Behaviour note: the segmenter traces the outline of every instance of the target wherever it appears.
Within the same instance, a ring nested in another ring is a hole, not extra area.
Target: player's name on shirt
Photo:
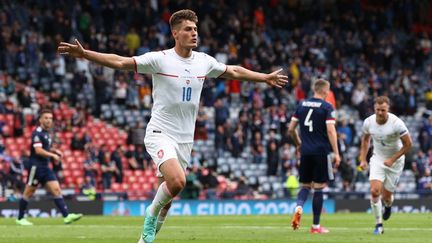
[[[309,107],[319,107],[323,104],[321,102],[305,101],[303,101],[302,104],[302,106]]]

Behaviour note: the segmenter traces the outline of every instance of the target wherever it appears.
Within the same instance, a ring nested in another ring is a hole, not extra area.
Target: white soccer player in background
[[[403,121],[393,114],[389,113],[390,101],[388,97],[384,96],[380,96],[375,99],[374,106],[375,114],[365,119],[362,130],[363,134],[361,139],[360,160],[360,166],[363,170],[367,168],[367,163],[366,158],[368,151],[371,137],[373,142],[373,154],[370,160],[370,173],[369,177],[371,189],[371,208],[376,220],[376,224],[374,234],[383,234],[384,230],[382,220],[389,220],[391,213],[391,207],[394,199],[393,194],[395,190],[404,166],[405,155],[410,149],[412,145],[412,140],[408,130]],[[384,214],[382,211],[382,205],[381,198],[384,204]]]
[[[153,242],[156,234],[165,219],[172,200],[185,186],[185,170],[190,160],[196,118],[199,106],[200,96],[204,81],[206,77],[214,78],[218,77],[258,82],[264,82],[269,85],[281,88],[288,82],[287,77],[279,74],[282,69],[268,74],[254,72],[239,66],[227,65],[218,62],[212,57],[204,53],[192,51],[198,44],[197,22],[198,18],[192,10],[181,10],[174,13],[170,20],[171,32],[175,42],[175,47],[164,51],[150,52],[140,56],[132,57],[124,57],[113,54],[100,53],[84,49],[77,40],[72,44],[61,42],[58,48],[58,53],[67,54],[79,58],[84,58],[99,64],[116,69],[152,74],[153,84],[153,99],[152,116],[146,130],[145,143],[147,149],[158,169],[158,175],[160,179],[160,186],[151,205],[146,210],[143,232],[139,242]]]

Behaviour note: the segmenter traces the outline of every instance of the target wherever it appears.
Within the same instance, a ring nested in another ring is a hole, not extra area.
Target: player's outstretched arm
[[[66,42],[61,42],[59,45],[57,50],[59,54],[69,55],[76,58],[83,58],[101,65],[115,69],[133,71],[135,70],[135,63],[132,57],[125,57],[114,54],[101,53],[84,49],[83,47],[77,39],[75,39],[75,44],[71,44]]]
[[[281,88],[288,83],[288,77],[285,75],[281,75],[280,72],[284,69],[280,69],[269,74],[261,73],[249,70],[240,66],[232,65],[227,65],[227,69],[225,73],[220,77],[231,79],[236,79],[244,81],[265,82],[269,85],[276,87]]]

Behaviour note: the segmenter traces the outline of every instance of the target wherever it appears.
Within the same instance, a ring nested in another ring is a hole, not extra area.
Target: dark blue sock
[[[315,190],[313,197],[313,223],[314,225],[318,225],[320,222],[320,217],[323,205],[323,194],[322,190]]]
[[[23,198],[21,198],[19,202],[19,209],[18,220],[22,219],[24,216],[24,214],[27,208],[28,202],[28,201]]]
[[[64,197],[59,197],[61,198],[55,198],[54,201],[56,205],[61,212],[63,216],[63,217],[67,217],[68,213],[68,210],[63,198]]]
[[[302,187],[298,194],[297,199],[297,206],[299,206],[303,207],[304,204],[307,199],[308,195],[310,191],[310,188]]]

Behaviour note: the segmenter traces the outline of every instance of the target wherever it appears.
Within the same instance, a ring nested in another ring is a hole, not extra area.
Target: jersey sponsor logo
[[[163,158],[164,154],[164,153],[163,149],[162,149],[158,151],[157,154],[157,155],[159,159]]]

